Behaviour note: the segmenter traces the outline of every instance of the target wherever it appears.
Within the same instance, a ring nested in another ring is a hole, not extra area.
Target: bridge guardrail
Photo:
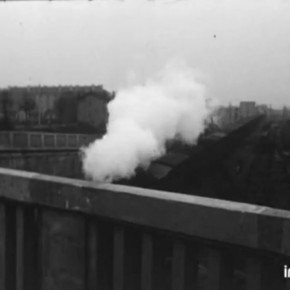
[[[0,150],[4,150],[8,148],[36,148],[34,149],[43,148],[77,148],[82,146],[87,145],[95,139],[101,137],[98,135],[74,134],[53,133],[39,132],[33,132],[11,131],[0,131]]]
[[[266,207],[207,198],[170,193],[118,185],[96,184],[86,181],[70,179],[0,168],[0,289],[59,289],[63,290],[106,289],[122,290],[199,289],[219,290],[234,289],[289,289],[288,279],[284,279],[284,266],[289,262],[290,250],[290,212]]]

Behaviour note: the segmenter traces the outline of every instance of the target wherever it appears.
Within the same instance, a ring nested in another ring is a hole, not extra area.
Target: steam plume
[[[166,142],[173,139],[178,139],[188,144],[194,144],[200,134],[204,129],[204,123],[210,112],[210,108],[205,95],[204,86],[198,83],[192,71],[184,67],[168,66],[152,80],[147,81],[145,85],[137,85],[119,91],[114,99],[108,104],[109,118],[107,128],[107,134],[83,149],[83,169],[86,177],[101,182],[109,182],[123,178],[129,178],[133,176],[137,167],[147,167],[151,161],[166,153]]]

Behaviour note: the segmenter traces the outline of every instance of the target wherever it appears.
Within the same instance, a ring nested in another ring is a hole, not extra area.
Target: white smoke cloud
[[[109,118],[107,128],[107,133],[103,138],[91,143],[88,147],[83,149],[83,170],[87,178],[102,182],[109,182],[123,178],[131,178],[138,167],[147,167],[151,162],[166,153],[166,142],[173,139],[178,139],[187,144],[194,144],[204,129],[204,123],[211,111],[210,102],[206,99],[204,86],[196,81],[196,74],[190,69],[181,65],[169,65],[153,79],[148,81],[143,85],[137,85],[120,90],[116,95],[115,99],[108,104]]]

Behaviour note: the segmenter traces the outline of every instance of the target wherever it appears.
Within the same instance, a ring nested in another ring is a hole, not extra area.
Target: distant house
[[[241,118],[245,118],[254,117],[257,113],[256,103],[253,101],[241,101],[240,104],[239,109]]]
[[[239,121],[240,116],[238,107],[233,106],[229,105],[228,107],[219,107],[215,112],[212,117],[212,122],[216,124],[223,130],[228,130],[233,125],[237,122]]]
[[[98,88],[83,95],[79,96],[77,106],[77,122],[92,126],[99,129],[104,130],[107,122],[108,116],[107,104],[112,98],[111,94],[106,91],[100,86]]]

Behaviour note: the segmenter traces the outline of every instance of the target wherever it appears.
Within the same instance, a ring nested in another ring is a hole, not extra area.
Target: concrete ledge
[[[198,238],[246,247],[254,249],[265,250],[285,255],[290,256],[290,211],[280,210],[266,207],[187,195],[164,192],[111,184],[98,184],[91,182],[50,176],[22,171],[0,168],[0,197],[21,202],[30,203],[89,214],[131,223],[136,225],[149,227]]]

